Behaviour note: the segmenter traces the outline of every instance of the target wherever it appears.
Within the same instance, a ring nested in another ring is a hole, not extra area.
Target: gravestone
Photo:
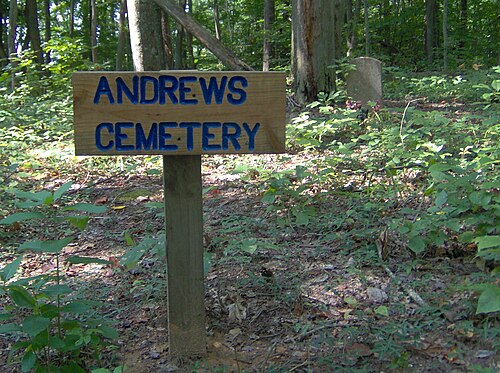
[[[382,64],[379,60],[369,57],[360,57],[353,60],[352,63],[356,66],[356,70],[349,72],[347,78],[347,94],[355,101],[360,102],[363,106],[369,101],[378,101],[382,99]]]

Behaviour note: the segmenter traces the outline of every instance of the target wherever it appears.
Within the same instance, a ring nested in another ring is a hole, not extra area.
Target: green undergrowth
[[[385,69],[384,96],[386,99],[417,98],[424,98],[429,101],[434,102],[444,100],[458,102],[465,102],[475,105],[479,105],[478,108],[482,108],[480,104],[486,101],[499,101],[500,87],[498,80],[500,77],[500,67],[498,66],[491,69],[475,69],[457,71],[449,74],[435,73],[414,73],[397,68],[389,67]]]
[[[443,111],[424,111],[408,106],[401,110],[373,108],[366,119],[358,120],[354,111],[319,104],[319,112],[301,112],[289,126],[289,147],[304,152],[304,162],[291,169],[274,172],[258,171],[259,179],[255,186],[280,226],[288,225],[337,234],[338,238],[357,247],[370,246],[376,254],[376,238],[385,231],[404,246],[414,257],[423,258],[439,255],[466,256],[490,272],[490,281],[471,286],[481,293],[476,313],[490,313],[500,311],[499,288],[496,284],[500,254],[498,230],[499,198],[498,162],[499,156],[498,141],[500,119],[496,105],[480,113],[466,111],[458,115]],[[379,245],[384,257],[390,249],[385,241]],[[316,156],[307,155],[319,150]]]
[[[389,264],[399,272],[410,275],[437,258],[463,258],[464,262],[476,264],[476,272],[462,279],[455,277],[443,295],[425,294],[430,278],[422,276],[413,284],[430,303],[416,322],[400,320],[398,324],[387,322],[384,328],[372,328],[369,324],[343,328],[341,339],[372,337],[376,338],[376,353],[394,369],[408,368],[408,351],[398,340],[404,338],[403,328],[417,340],[422,334],[432,331],[438,315],[445,313],[457,294],[466,294],[468,304],[457,328],[492,341],[499,335],[495,324],[500,308],[500,289],[498,285],[500,250],[498,226],[499,186],[498,173],[500,117],[498,103],[498,69],[457,76],[412,76],[396,71],[386,85],[387,98],[402,101],[390,109],[371,104],[366,118],[357,110],[338,105],[339,94],[321,95],[321,100],[294,114],[286,129],[289,154],[279,155],[274,166],[259,160],[250,162],[244,157],[225,157],[219,164],[207,157],[207,165],[238,175],[247,195],[261,203],[264,209],[256,215],[235,211],[205,225],[210,240],[206,242],[205,274],[234,266],[246,269],[235,285],[243,287],[255,284],[270,291],[277,301],[294,308],[302,280],[293,272],[287,272],[278,282],[263,277],[258,262],[271,257],[284,262],[301,254],[301,244],[312,239],[315,246],[307,256],[326,259],[334,246],[338,253],[354,259],[358,265],[351,272],[363,280],[365,267],[381,268]],[[55,86],[42,79],[37,88],[21,84],[12,92],[8,87],[1,90],[0,101],[3,118],[0,124],[0,217],[6,217],[1,222],[0,243],[8,263],[1,269],[2,295],[10,307],[2,315],[1,333],[13,333],[19,341],[11,358],[27,371],[33,367],[86,366],[86,358],[92,356],[96,368],[104,353],[114,349],[111,341],[115,335],[87,304],[79,303],[80,292],[66,284],[59,271],[40,278],[19,278],[20,251],[30,250],[58,264],[60,250],[87,226],[89,213],[99,213],[99,209],[65,194],[72,185],[65,180],[86,180],[89,175],[107,177],[121,173],[159,175],[160,157],[74,157],[71,123],[72,111],[68,79]],[[164,259],[165,236],[160,232],[146,232],[143,239],[133,237],[125,230],[122,238],[127,249],[117,264],[126,272],[147,261],[161,263]],[[160,285],[138,277],[132,284],[132,290],[149,298]],[[427,102],[451,99],[472,101],[458,110],[448,110],[446,105],[426,107]],[[162,218],[162,203],[150,202],[145,206]],[[380,319],[390,315],[387,307],[370,310]],[[304,323],[294,327],[306,334],[318,326]],[[50,191],[43,188],[45,181],[55,179],[60,187]],[[99,263],[93,258],[72,258],[75,263]],[[329,335],[317,343],[338,347]],[[336,366],[329,356],[322,356],[323,362],[329,368]],[[218,199],[216,186],[203,191]],[[358,313],[355,299],[347,298]],[[55,344],[45,341],[50,334]],[[25,237],[16,243],[12,237]]]

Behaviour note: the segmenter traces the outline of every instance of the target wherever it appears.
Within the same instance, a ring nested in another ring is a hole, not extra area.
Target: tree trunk
[[[7,40],[8,48],[8,58],[14,70],[18,63],[17,58],[16,38],[17,34],[17,23],[18,11],[17,0],[10,0],[9,16],[8,35],[8,42]],[[14,91],[16,84],[16,78],[15,73],[16,72],[12,71],[11,76],[11,90]]]
[[[51,3],[50,0],[44,0],[44,12],[45,32],[44,39],[45,43],[48,43],[51,39],[51,22],[50,7]],[[51,60],[50,51],[46,51],[44,61],[45,59],[45,64],[49,64]]]
[[[191,69],[195,69],[196,68],[194,60],[195,60],[194,56],[193,43],[193,36],[190,32],[186,32],[186,38],[187,60],[187,67]],[[189,13],[191,17],[192,16],[193,10],[193,5],[192,0],[188,0]]]
[[[467,37],[468,29],[467,25],[468,21],[468,4],[467,0],[461,0],[460,5],[460,26],[459,49],[459,53],[463,56],[461,57],[465,56],[465,50],[467,43]]]
[[[37,67],[40,71],[44,62],[44,58],[43,53],[41,46],[41,41],[39,28],[38,17],[37,0],[26,0],[26,15],[27,31],[29,35],[29,39],[31,47],[35,54],[36,58]]]
[[[370,55],[371,43],[369,24],[368,3],[368,0],[364,0],[364,10],[365,30],[365,55],[368,56]]]
[[[301,104],[315,100],[319,92],[329,92],[335,89],[335,70],[332,66],[337,58],[341,56],[341,31],[345,19],[346,3],[341,0],[294,0],[292,11],[292,45],[295,98]]]
[[[166,65],[167,69],[174,69],[174,56],[172,38],[168,16],[168,14],[164,12],[161,12],[161,23],[162,31],[163,47],[164,53],[166,60]]]
[[[6,25],[6,21],[7,17],[3,15],[4,10],[3,6],[5,4],[1,4],[0,7],[0,66],[5,66],[8,62],[9,53],[8,48],[8,41],[6,46],[3,40],[7,41],[8,39],[8,26]]]
[[[263,71],[269,71],[271,63],[270,62],[273,51],[272,32],[273,26],[275,19],[275,0],[264,0],[264,32],[263,55]]]
[[[120,0],[119,23],[119,31],[117,47],[116,64],[116,70],[119,71],[123,69],[123,58],[125,46],[126,36],[126,22],[127,4],[126,0]]]
[[[218,0],[214,0],[214,6],[213,4],[214,12],[214,21],[215,35],[216,39],[220,41],[221,39],[221,31],[220,20],[219,9]]]
[[[73,37],[74,33],[74,29],[75,11],[75,0],[70,0],[69,6],[70,8],[69,30],[69,36],[72,37]]]
[[[233,25],[231,21],[231,11],[229,8],[229,0],[225,0],[225,9],[227,16],[227,26],[226,28],[229,32],[229,40],[231,44],[233,43],[234,39],[234,32]]]
[[[176,42],[174,60],[174,69],[181,69],[185,68],[184,47],[184,42],[185,30],[179,23],[177,29]],[[185,14],[186,0],[179,0],[179,6]]]
[[[436,46],[436,35],[437,13],[437,0],[426,0],[426,8],[425,21],[426,25],[425,44],[425,49],[428,63],[431,64],[434,62],[434,50]]]
[[[160,31],[161,27],[161,18],[159,9],[151,0],[127,0],[127,6],[128,10],[131,45],[133,52],[134,69],[138,71],[158,71],[167,68],[163,49],[163,43]]]
[[[213,36],[195,20],[181,8],[170,0],[154,0],[162,9],[170,15],[187,30],[194,36],[218,58],[228,67],[234,70],[253,70],[251,67],[237,57],[236,55]]]
[[[448,0],[444,0],[443,3],[443,69],[446,71],[448,68]]]
[[[91,56],[91,60],[93,63],[97,63],[97,57],[98,59],[97,52],[97,13],[96,0],[91,0],[90,7],[91,7],[91,11],[90,34]]]
[[[17,56],[16,42],[17,30],[17,23],[18,11],[17,0],[10,0],[9,18],[8,39],[8,49],[9,59],[15,59]]]
[[[357,49],[358,34],[357,30],[359,22],[361,5],[361,0],[356,0],[352,14],[350,22],[351,22],[351,31],[349,37],[347,41],[347,57],[351,57],[352,51]],[[353,5],[351,3],[351,8]]]

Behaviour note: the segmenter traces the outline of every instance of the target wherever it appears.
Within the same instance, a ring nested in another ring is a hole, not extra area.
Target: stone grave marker
[[[382,64],[379,60],[369,57],[361,57],[353,59],[352,63],[356,65],[356,70],[350,71],[347,77],[347,94],[355,101],[360,102],[363,106],[369,101],[378,101],[382,99]]]

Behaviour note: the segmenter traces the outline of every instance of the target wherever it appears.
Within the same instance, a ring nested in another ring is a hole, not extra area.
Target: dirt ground
[[[126,269],[116,265],[68,265],[64,268],[67,282],[77,287],[87,299],[104,301],[103,314],[115,321],[119,334],[116,348],[107,358],[112,366],[126,365],[126,372],[304,372],[357,371],[434,372],[499,371],[500,363],[498,352],[498,320],[474,315],[474,298],[470,292],[458,289],[463,280],[480,272],[470,256],[453,257],[442,255],[416,261],[389,232],[387,240],[392,252],[386,261],[378,260],[375,245],[368,247],[341,240],[338,229],[355,229],[355,221],[340,228],[327,222],[307,227],[280,224],[275,217],[282,212],[269,209],[261,200],[262,194],[251,176],[245,180],[222,166],[229,161],[238,164],[240,157],[219,157],[203,164],[205,234],[204,239],[206,254],[211,260],[205,283],[207,355],[188,359],[169,358],[168,339],[165,258],[161,253],[147,252],[133,269]],[[95,256],[116,262],[129,248],[124,239],[125,230],[136,243],[146,236],[159,237],[163,227],[162,210],[156,202],[162,202],[161,176],[127,175],[123,173],[110,178],[83,178],[72,191],[75,199],[108,206],[107,213],[95,216],[77,241],[64,249],[63,255]],[[23,276],[43,273],[54,269],[52,256],[28,255],[22,263]],[[244,161],[273,169],[292,166],[303,162],[304,154],[288,155],[288,162],[276,162],[276,156],[246,157]],[[13,338],[2,334],[0,338],[0,372],[16,372],[18,367],[6,364]],[[321,211],[331,211],[333,216],[348,210],[350,202],[338,195],[322,201]],[[61,184],[64,180],[46,180],[46,186]],[[1,258],[4,263],[13,257]]]

